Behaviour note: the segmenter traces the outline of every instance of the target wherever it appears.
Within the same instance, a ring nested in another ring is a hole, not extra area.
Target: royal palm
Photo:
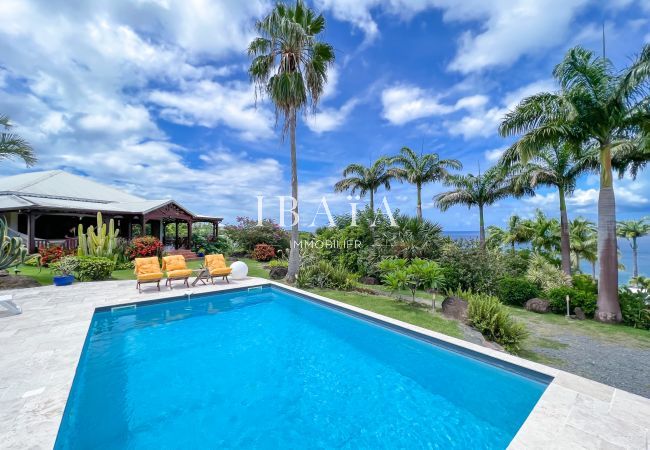
[[[501,134],[505,136],[524,134],[515,145],[523,161],[527,161],[545,147],[557,145],[563,141],[579,142],[596,155],[600,172],[600,189],[598,203],[598,254],[600,263],[599,292],[596,319],[608,322],[619,322],[622,318],[618,297],[618,272],[615,207],[612,166],[612,154],[620,150],[630,151],[639,144],[639,130],[648,130],[650,121],[647,111],[647,97],[642,95],[650,77],[650,45],[648,45],[628,68],[618,73],[608,59],[596,57],[591,51],[578,47],[569,50],[562,62],[555,67],[553,74],[560,87],[560,92],[543,92],[524,99],[514,110],[508,113],[500,127]]]
[[[535,189],[540,186],[551,186],[557,189],[559,198],[560,220],[561,265],[564,272],[569,275],[571,274],[570,242],[569,223],[566,206],[566,196],[573,193],[579,176],[589,169],[590,160],[583,155],[580,146],[564,143],[557,146],[543,148],[534,154],[524,163],[522,162],[516,145],[506,151],[501,162],[517,175],[518,182],[526,184]]]
[[[297,113],[308,106],[315,107],[321,97],[327,78],[328,69],[335,59],[334,50],[330,44],[319,41],[318,36],[325,30],[325,19],[306,6],[302,0],[298,0],[292,6],[278,3],[266,17],[256,23],[255,28],[259,35],[249,44],[248,55],[253,58],[249,70],[249,74],[259,93],[267,95],[275,106],[276,114],[283,118],[283,135],[288,132],[290,139],[292,196],[295,200],[293,210],[298,215],[298,193],[296,139]],[[295,219],[292,224],[289,263],[287,279],[294,282],[300,263],[298,243],[299,237],[299,223]]]
[[[480,241],[481,247],[485,248],[485,235],[484,208],[504,198],[515,195],[520,195],[529,191],[526,187],[519,194],[515,193],[512,179],[506,176],[501,168],[495,166],[481,174],[451,175],[444,180],[444,184],[455,189],[435,195],[434,200],[437,207],[444,211],[455,205],[464,205],[470,208],[475,207],[479,208],[479,217]]]
[[[462,168],[460,161],[453,159],[441,159],[437,153],[418,154],[408,147],[404,147],[400,150],[400,154],[392,158],[391,161],[395,166],[392,170],[392,172],[398,180],[405,181],[416,186],[417,192],[417,218],[422,221],[422,186],[427,183],[441,181],[450,175],[447,169],[454,169],[458,170]]]
[[[17,157],[23,160],[27,166],[31,166],[37,162],[32,148],[27,142],[27,141],[16,134],[11,132],[12,127],[13,127],[8,116],[0,115],[0,127],[3,131],[0,134],[0,160],[15,157]]]
[[[390,183],[392,176],[388,169],[389,161],[387,158],[380,158],[368,167],[358,164],[349,164],[343,171],[342,175],[344,178],[337,182],[334,187],[335,192],[341,192],[348,191],[352,194],[358,193],[362,196],[369,195],[369,201],[370,209],[374,212],[374,195],[382,185],[386,189],[390,189]]]
[[[637,239],[650,234],[650,224],[647,218],[644,218],[639,220],[627,220],[618,222],[617,231],[618,236],[622,237],[628,240],[632,249],[633,265],[633,276],[634,278],[638,277],[638,244]]]
[[[581,217],[578,217],[570,222],[570,245],[572,261],[576,270],[580,270],[581,259],[585,259],[592,264],[592,275],[595,279],[595,263],[597,259],[597,229],[594,223]]]

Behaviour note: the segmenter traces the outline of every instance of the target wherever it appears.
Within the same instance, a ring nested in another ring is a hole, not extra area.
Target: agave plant
[[[27,250],[21,238],[17,237],[9,237],[7,233],[8,227],[6,220],[2,217],[0,217],[0,234],[2,241],[0,245],[0,271],[17,265],[23,262],[27,254]]]

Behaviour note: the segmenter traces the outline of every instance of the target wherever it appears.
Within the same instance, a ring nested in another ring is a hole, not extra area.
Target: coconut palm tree
[[[600,188],[598,204],[598,253],[600,265],[599,290],[596,319],[605,322],[620,322],[622,318],[618,297],[618,272],[615,205],[612,168],[612,154],[624,149],[628,152],[639,145],[639,132],[650,129],[650,117],[647,112],[647,98],[644,93],[648,87],[650,78],[650,45],[646,45],[638,57],[621,72],[616,71],[609,59],[596,57],[593,52],[580,47],[571,48],[552,73],[560,88],[560,92],[543,92],[524,99],[515,109],[507,114],[500,126],[500,133],[504,136],[523,134],[515,145],[524,163],[544,147],[565,141],[578,142],[597,155],[597,166],[600,172]]]
[[[487,226],[486,244],[488,248],[493,249],[500,249],[505,245],[508,240],[508,232],[502,228],[494,225]]]
[[[505,246],[509,246],[514,253],[516,244],[521,244],[530,242],[531,238],[531,231],[526,222],[520,216],[516,215],[511,215],[505,228],[501,228],[496,226],[490,226],[487,228],[488,232],[487,241],[488,246],[494,248]]]
[[[410,183],[415,185],[417,190],[417,216],[418,220],[422,220],[422,202],[421,193],[423,184],[434,182],[441,181],[449,176],[448,169],[461,170],[462,166],[461,162],[455,159],[441,159],[437,153],[418,154],[408,147],[402,147],[400,154],[390,159],[393,165],[397,165],[391,170],[396,179]]]
[[[585,259],[592,264],[592,275],[595,279],[595,263],[597,260],[597,229],[595,223],[580,217],[578,217],[570,222],[570,242],[571,258],[573,265],[575,271],[579,271],[580,267],[581,259]]]
[[[557,219],[553,218],[548,218],[540,209],[536,209],[534,218],[526,220],[523,226],[528,230],[533,251],[549,257],[556,255],[560,247],[560,225]]]
[[[484,208],[500,200],[510,196],[520,196],[530,192],[530,188],[523,186],[520,191],[516,190],[513,179],[506,176],[501,167],[495,166],[481,174],[451,175],[443,181],[445,185],[454,187],[453,190],[437,194],[434,198],[437,207],[444,211],[455,205],[464,205],[470,208],[475,207],[479,208],[480,246],[485,249],[485,237]]]
[[[301,0],[296,0],[295,4],[289,6],[279,2],[266,17],[256,22],[255,27],[258,35],[248,46],[248,55],[253,59],[249,68],[249,74],[259,94],[268,96],[274,105],[277,116],[283,118],[283,137],[288,132],[290,140],[292,196],[294,200],[293,210],[298,218],[298,189],[296,139],[297,113],[309,105],[315,109],[322,94],[327,81],[328,69],[333,63],[335,58],[333,46],[318,39],[325,29],[325,17],[321,14],[317,14]],[[299,238],[299,224],[297,219],[292,222],[289,263],[287,277],[290,282],[294,281],[300,265],[300,260],[298,244]]]
[[[349,164],[343,171],[342,175],[344,178],[337,182],[334,187],[335,192],[340,192],[349,191],[353,194],[357,191],[362,197],[369,193],[369,201],[370,209],[374,212],[374,193],[383,185],[388,191],[390,188],[390,183],[393,176],[388,168],[389,162],[388,158],[382,157],[377,160],[371,165],[368,168],[360,164]]]
[[[638,246],[637,239],[650,234],[650,223],[648,222],[648,218],[643,218],[638,220],[633,220],[619,221],[617,225],[617,235],[628,240],[632,249],[633,265],[633,272],[632,276],[635,278],[639,276],[638,269]]]
[[[0,115],[0,127],[3,131],[0,134],[0,160],[17,157],[23,160],[27,166],[31,166],[35,164],[37,160],[34,154],[33,149],[27,141],[14,133],[10,132],[13,127],[8,116],[4,115]]]
[[[504,154],[500,162],[517,176],[518,182],[526,184],[535,189],[540,186],[551,186],[557,188],[559,198],[561,241],[561,263],[562,269],[567,275],[571,275],[570,244],[569,221],[567,216],[566,195],[571,195],[575,189],[578,178],[590,168],[592,161],[584,155],[580,146],[565,142],[557,146],[544,147],[532,155],[524,164],[516,144],[509,148]]]

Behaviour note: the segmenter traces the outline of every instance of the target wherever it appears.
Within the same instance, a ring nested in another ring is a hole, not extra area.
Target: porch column
[[[178,243],[178,236],[179,232],[178,227],[178,221],[179,220],[175,219],[175,235],[174,248],[177,249],[179,248]]]
[[[165,227],[165,223],[163,219],[160,219],[159,240],[164,243]]]
[[[125,217],[124,221],[124,225],[126,229],[127,237],[128,240],[130,241],[132,238],[132,227],[131,218],[129,217]]]
[[[32,253],[35,248],[35,221],[36,219],[33,213],[30,210],[27,214],[27,232],[28,240],[27,245],[28,249],[28,253]]]
[[[142,215],[141,218],[141,236],[145,236],[146,234],[145,227],[146,223],[146,219],[144,215]]]
[[[188,241],[187,246],[190,251],[192,247],[192,222],[193,221],[189,220],[187,222],[187,237]]]
[[[212,234],[213,239],[217,240],[216,239],[218,236],[218,223],[216,222],[212,222],[213,231]]]

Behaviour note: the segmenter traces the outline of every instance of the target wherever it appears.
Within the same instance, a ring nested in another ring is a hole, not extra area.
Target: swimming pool
[[[435,344],[337,309],[278,287],[267,287],[229,292],[96,312],[92,320],[54,448],[62,449],[93,448],[462,448],[506,448],[551,380],[546,376],[481,360],[441,342]]]

